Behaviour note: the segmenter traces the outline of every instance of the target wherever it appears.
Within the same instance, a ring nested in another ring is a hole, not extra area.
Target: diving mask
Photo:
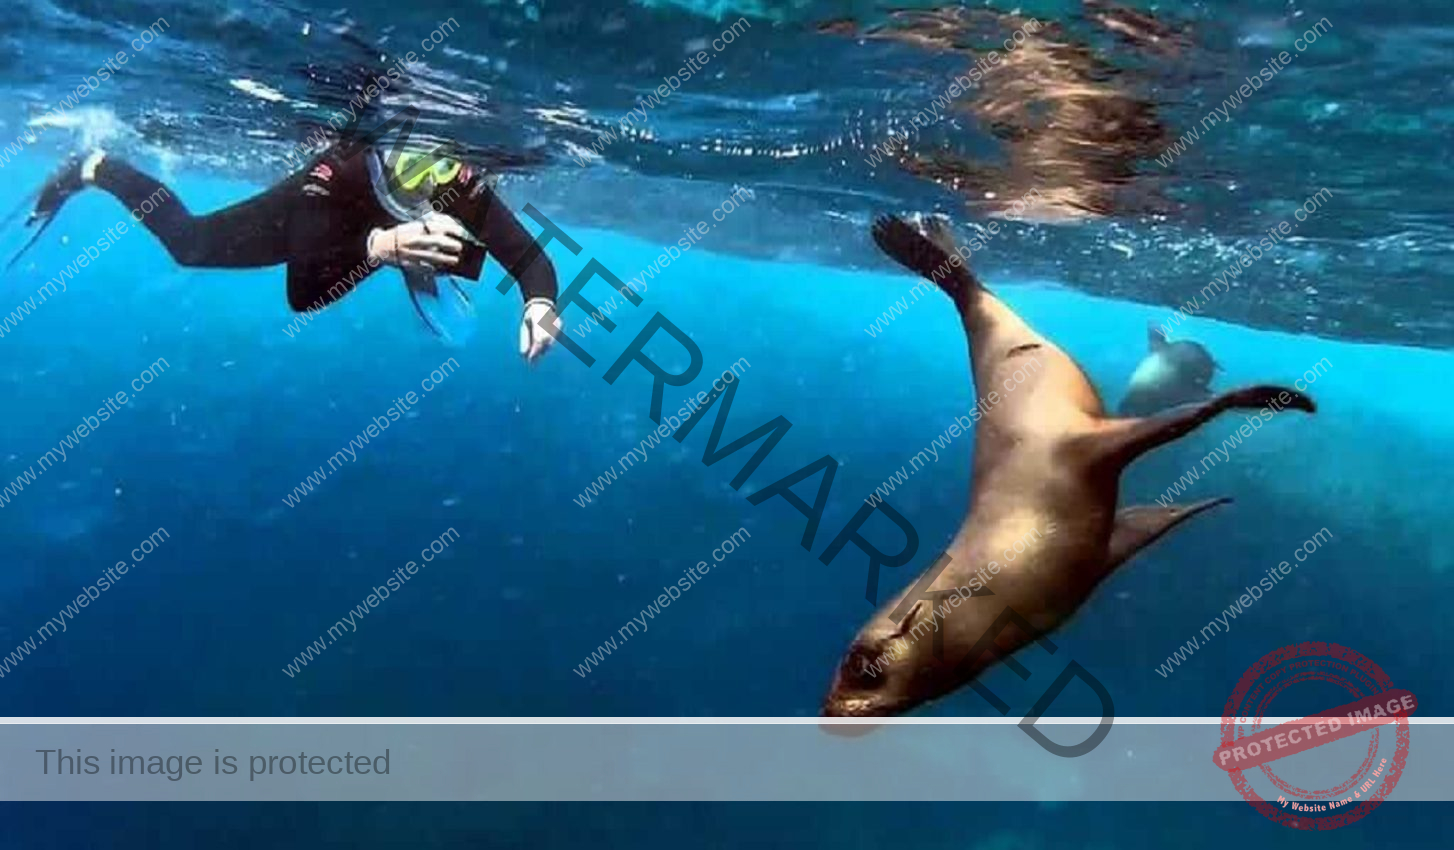
[[[426,165],[424,161],[431,154],[402,152],[396,156],[393,168],[393,179],[396,184],[411,193],[418,193],[428,183],[427,189],[431,192],[435,189],[453,182],[459,175],[463,166],[461,161],[449,158],[438,158]]]

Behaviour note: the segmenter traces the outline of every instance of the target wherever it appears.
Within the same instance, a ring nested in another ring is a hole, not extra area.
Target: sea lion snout
[[[898,713],[898,703],[903,701],[895,698],[890,678],[895,671],[893,664],[894,658],[885,641],[859,638],[853,642],[836,671],[832,685],[822,705],[821,715],[827,717],[857,717],[892,716]]]
[[[872,695],[835,690],[825,699],[819,715],[826,718],[850,718],[893,717],[905,713],[917,704],[906,700],[891,700]],[[835,726],[831,724],[824,724],[823,728],[833,734],[848,735],[862,734],[878,726]]]

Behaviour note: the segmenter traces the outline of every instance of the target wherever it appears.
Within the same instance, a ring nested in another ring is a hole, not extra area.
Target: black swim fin
[[[73,156],[51,176],[36,194],[33,208],[25,223],[27,228],[39,222],[39,227],[27,242],[7,263],[6,270],[10,270],[39,239],[51,224],[64,204],[85,186],[82,176],[82,158]]]
[[[43,189],[39,188],[31,192],[14,207],[0,222],[0,229],[8,230],[20,218],[22,214],[32,212]]]
[[[6,266],[7,273],[39,239],[49,226],[54,219],[53,215],[46,219],[31,237],[12,257]]]

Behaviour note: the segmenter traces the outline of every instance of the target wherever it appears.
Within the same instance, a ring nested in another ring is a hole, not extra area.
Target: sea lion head
[[[885,615],[878,616],[857,636],[843,657],[821,709],[821,715],[828,717],[888,717],[902,715],[925,703],[944,695],[962,683],[936,654],[936,636],[932,614],[925,614],[927,606],[916,605],[898,626]]]
[[[851,645],[834,676],[831,688],[823,703],[821,712],[824,717],[887,717],[900,715],[918,703],[907,695],[910,676],[902,665],[903,658],[896,658],[895,641],[866,639],[860,637]]]

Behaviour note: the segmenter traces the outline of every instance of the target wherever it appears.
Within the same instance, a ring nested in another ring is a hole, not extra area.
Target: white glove
[[[431,212],[416,220],[400,224],[394,227],[377,229],[371,232],[367,241],[368,258],[377,262],[402,268],[450,269],[457,263],[466,241],[472,241],[469,232],[455,219],[441,213]]]
[[[554,327],[559,334],[561,328],[559,316],[554,314],[555,306],[548,298],[533,298],[525,304],[519,333],[519,352],[532,365],[556,340],[545,327]]]

